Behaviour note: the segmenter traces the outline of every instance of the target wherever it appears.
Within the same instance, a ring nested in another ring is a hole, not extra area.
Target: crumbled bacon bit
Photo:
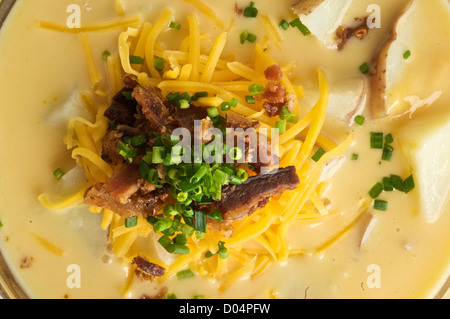
[[[167,288],[165,287],[161,289],[157,294],[150,296],[146,294],[144,294],[139,298],[142,299],[165,299],[165,298],[167,294]]]
[[[149,261],[144,257],[138,255],[138,256],[134,257],[132,261],[132,264],[136,265],[136,269],[135,272],[138,277],[145,280],[152,280],[155,276],[159,277],[163,276],[165,272],[165,268],[162,267]]]
[[[268,67],[267,67],[265,71],[264,72],[266,79],[270,81],[277,81],[281,80],[283,73],[282,75],[282,71],[279,65],[272,65]]]
[[[265,102],[264,101],[263,106],[266,110],[268,115],[271,117],[275,116],[280,114],[281,108],[286,104],[284,103],[275,103]]]
[[[235,14],[239,15],[243,14],[244,9],[240,7],[239,7],[238,3],[235,3],[235,10],[234,8]]]
[[[336,38],[338,42],[338,49],[339,51],[343,49],[348,40],[353,36],[354,36],[359,39],[364,39],[368,33],[369,29],[367,25],[367,21],[368,17],[363,17],[365,18],[355,18],[355,20],[360,22],[360,24],[354,27],[349,27],[339,26],[336,32]]]

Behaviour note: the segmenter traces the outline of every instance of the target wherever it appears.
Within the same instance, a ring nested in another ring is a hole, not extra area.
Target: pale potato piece
[[[341,24],[342,26],[342,21],[352,2],[352,0],[304,0],[293,5],[293,11],[300,16],[299,17],[303,24],[310,30],[312,35],[316,36],[318,40],[322,42],[327,47],[331,49],[336,49],[338,48],[336,36],[336,31]]]
[[[433,223],[437,221],[443,208],[448,200],[450,189],[450,112],[446,112],[431,116],[425,116],[412,120],[406,127],[402,128],[399,134],[399,141],[401,149],[411,163],[416,187],[420,194],[420,199],[421,211],[427,222]]]
[[[366,78],[362,77],[354,77],[343,79],[330,83],[330,95],[326,118],[336,120],[347,127],[351,126],[354,122],[355,116],[362,114],[367,104],[369,89],[369,84]],[[313,106],[318,97],[318,93],[317,88],[307,88],[307,94],[303,100],[306,105]]]
[[[389,115],[393,116],[415,111],[420,107],[429,105],[437,99],[442,91],[446,89],[446,85],[450,70],[449,52],[450,48],[450,38],[441,36],[447,34],[450,27],[450,5],[447,0],[425,1],[412,0],[393,25],[389,36],[374,57],[371,76],[371,93],[370,106],[372,114],[375,118],[381,118]],[[423,74],[433,74],[432,77],[423,78]],[[404,54],[409,51],[411,55],[405,59]]]

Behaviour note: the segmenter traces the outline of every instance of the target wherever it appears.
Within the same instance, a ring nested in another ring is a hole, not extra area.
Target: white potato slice
[[[448,78],[450,74],[450,37],[443,37],[442,34],[447,34],[450,29],[450,5],[448,0],[422,1],[411,0],[393,26],[389,36],[374,57],[371,78],[371,99],[370,104],[372,115],[376,118],[381,118],[390,115],[394,116],[416,111],[420,107],[429,105],[437,99],[442,91],[446,89]],[[423,78],[423,74],[432,74],[432,77]],[[409,51],[410,56],[403,56]]]
[[[344,125],[349,127],[353,124],[355,116],[362,114],[366,106],[368,100],[369,84],[366,78],[362,77],[355,77],[338,80],[330,83],[330,95],[327,113],[327,119],[336,120]],[[314,104],[318,97],[318,92],[317,88],[309,88],[304,91],[308,92],[303,101],[305,104],[310,106]]]
[[[421,210],[427,221],[432,223],[437,221],[448,199],[450,192],[450,112],[440,112],[436,115],[430,116],[424,116],[414,119],[399,132],[399,141],[401,149],[412,165],[415,184],[420,194],[420,198]]]
[[[312,35],[316,36],[327,48],[333,49],[337,49],[338,47],[336,36],[336,31],[341,24],[342,26],[342,21],[351,4],[352,0],[301,0],[293,5],[293,11],[297,14],[304,25],[310,30]]]
[[[78,90],[74,90],[65,100],[62,105],[58,105],[52,112],[50,112],[46,118],[47,123],[53,126],[62,128],[66,128],[69,121],[71,117],[79,116],[88,119],[92,118],[88,112],[82,100],[80,92]]]

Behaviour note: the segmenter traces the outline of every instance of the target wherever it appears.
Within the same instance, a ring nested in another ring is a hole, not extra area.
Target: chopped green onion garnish
[[[403,181],[401,177],[397,175],[391,175],[390,178],[392,185],[395,189],[401,191],[405,191],[405,187],[403,183]]]
[[[264,93],[264,86],[261,84],[253,84],[249,86],[248,90],[251,95],[258,95]]]
[[[391,133],[390,133],[386,135],[385,138],[385,143],[389,144],[393,142],[393,137]]]
[[[360,115],[359,115],[354,118],[354,122],[359,125],[363,125],[363,124],[365,121],[365,117],[364,117]]]
[[[288,123],[294,124],[298,122],[299,118],[299,116],[294,114],[290,112],[289,108],[285,105],[281,107],[280,112],[280,119],[285,120],[287,120]]]
[[[181,27],[182,26],[178,23],[172,21],[169,25],[170,28],[179,30]]]
[[[130,63],[133,64],[138,64],[143,65],[144,63],[144,59],[142,57],[138,56],[136,56],[130,55],[129,58]]]
[[[256,35],[252,33],[248,33],[247,35],[247,39],[246,40],[253,43],[256,42],[257,38],[257,36]]]
[[[355,153],[353,153],[352,156],[352,160],[357,160],[359,158],[359,154]]]
[[[182,109],[188,109],[190,106],[190,104],[188,100],[179,100],[179,108]]]
[[[245,97],[247,103],[250,104],[255,104],[255,100],[254,96],[248,95]]]
[[[325,153],[325,151],[321,148],[319,148],[312,157],[312,161],[313,160],[316,162],[318,162],[320,159]]]
[[[223,218],[220,212],[216,209],[214,209],[209,216],[211,218],[216,220],[220,222],[222,222]]]
[[[107,50],[104,50],[102,53],[102,59],[106,61],[107,61],[108,57],[112,54]]]
[[[410,50],[406,50],[408,51],[404,52],[403,57],[406,61],[411,55],[411,51]]]
[[[154,146],[152,150],[152,163],[156,164],[160,164],[164,162],[165,152],[165,147],[161,146]]]
[[[371,189],[369,192],[370,197],[373,199],[377,198],[383,191],[384,189],[383,185],[380,183],[376,183]]]
[[[225,246],[225,243],[221,241],[219,241],[218,245],[219,249],[217,253],[221,259],[227,259],[229,256],[228,250]]]
[[[132,216],[134,217],[126,218],[125,221],[125,227],[128,228],[133,227],[137,225],[137,216]]]
[[[384,177],[382,183],[383,183],[383,187],[384,191],[393,191],[394,187],[393,186],[390,178],[388,177]]]
[[[244,9],[244,13],[243,13],[245,17],[254,18],[256,17],[258,13],[258,9],[255,7],[254,6],[254,2],[252,1],[249,6]]]
[[[57,179],[61,179],[64,175],[64,172],[59,168],[57,168],[53,173],[53,174]]]
[[[301,31],[304,36],[311,34],[310,30],[303,24],[299,18],[297,18],[295,19],[289,23],[292,27],[296,27]]]
[[[166,249],[169,253],[176,254],[185,254],[183,255],[189,254],[190,251],[188,247],[184,245],[174,244],[170,244]]]
[[[404,188],[405,188],[404,192],[407,194],[408,193],[415,188],[415,185],[413,175],[408,176],[403,182]]]
[[[219,116],[219,112],[217,107],[210,107],[212,108],[208,108],[207,111],[209,117],[212,118]]]
[[[159,233],[157,232],[162,232],[170,228],[171,227],[173,222],[172,219],[168,218],[164,218],[156,222],[153,226],[154,232]]]
[[[249,177],[247,171],[241,168],[239,168],[236,173],[236,176],[240,178],[244,183],[248,178]]]
[[[275,129],[276,127],[279,131],[279,134],[282,134],[286,132],[287,122],[286,120],[281,120],[283,121],[276,121],[275,124]]]
[[[372,149],[382,149],[383,147],[383,138],[384,134],[383,133],[371,132],[370,135],[370,144]]]
[[[242,158],[243,154],[242,150],[238,147],[234,147],[229,150],[228,154],[232,160],[240,160]]]
[[[366,74],[370,69],[369,65],[366,63],[362,63],[364,64],[360,65],[359,69],[361,73]]]
[[[192,298],[195,299],[204,299],[206,298],[202,295],[196,295]]]
[[[239,101],[238,99],[234,98],[232,98],[229,104],[233,107],[236,107],[238,105]]]
[[[246,42],[248,36],[248,32],[244,30],[244,32],[243,30],[240,34],[240,43],[243,44]]]
[[[221,110],[224,111],[229,111],[231,108],[231,106],[229,102],[223,102],[221,105]]]
[[[176,295],[173,293],[168,293],[166,297],[166,299],[178,299]]]
[[[197,211],[195,211],[194,214],[194,229],[199,232],[204,233],[206,233],[206,216],[203,212]]]
[[[290,25],[289,26],[289,22],[284,19],[282,19],[279,24],[279,27],[284,30],[287,30],[288,29]]]
[[[382,159],[382,160],[386,161],[390,161],[393,153],[393,147],[391,145],[387,144],[385,144],[383,148]]]
[[[154,59],[154,68],[159,71],[163,71],[165,67],[165,60],[163,58],[155,56]]]
[[[388,206],[388,202],[383,200],[375,200],[373,205],[376,210],[385,211],[386,211]]]
[[[186,279],[194,276],[194,273],[189,269],[185,269],[187,270],[183,270],[177,273],[177,277],[179,280],[184,279]]]

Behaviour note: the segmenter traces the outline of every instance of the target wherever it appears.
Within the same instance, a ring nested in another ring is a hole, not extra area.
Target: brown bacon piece
[[[280,65],[272,65],[268,67],[267,67],[264,72],[265,76],[266,79],[270,81],[277,81],[281,80],[283,74],[281,68],[278,66]]]
[[[162,267],[156,264],[149,261],[144,257],[139,255],[135,257],[134,257],[132,261],[132,264],[136,266],[135,272],[138,277],[143,279],[146,280],[151,280],[155,277],[159,277],[163,276],[165,272],[165,268]]]
[[[108,209],[126,218],[141,215],[153,215],[164,207],[165,202],[169,197],[168,191],[164,189],[155,189],[155,187],[142,179],[140,175],[139,167],[136,165],[127,165],[118,170],[105,184],[97,183],[87,190],[84,197],[84,203]]]
[[[264,207],[269,201],[271,197],[281,194],[287,190],[292,190],[296,188],[299,181],[298,175],[296,173],[295,167],[289,167],[285,168],[281,168],[274,172],[265,173],[251,177],[245,182],[239,185],[231,185],[224,188],[222,200],[213,205],[222,215],[225,220],[238,220],[242,218],[246,215],[250,215],[258,209]]]

